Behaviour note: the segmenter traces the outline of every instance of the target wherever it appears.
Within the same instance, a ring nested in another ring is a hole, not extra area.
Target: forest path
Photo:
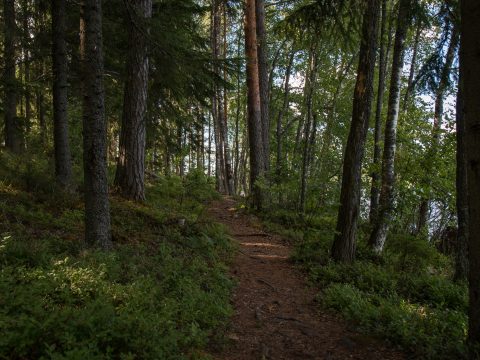
[[[299,359],[366,359],[370,360],[403,359],[401,354],[389,349],[376,340],[348,329],[345,322],[329,314],[320,312],[319,307],[315,300],[316,291],[308,287],[303,275],[288,259],[292,248],[278,236],[265,233],[261,228],[259,222],[254,217],[243,214],[235,209],[236,202],[228,197],[210,204],[209,215],[217,221],[227,226],[239,249],[231,268],[231,275],[237,282],[232,301],[234,308],[234,313],[228,335],[231,343],[219,353],[213,354],[215,359],[229,360],[284,359],[292,360]]]

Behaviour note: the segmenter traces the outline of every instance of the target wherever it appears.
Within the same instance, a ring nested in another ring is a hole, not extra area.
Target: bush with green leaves
[[[232,252],[231,245],[223,227],[210,222],[203,214],[204,202],[216,196],[206,178],[193,174],[183,181],[178,178],[162,178],[148,187],[147,204],[139,204],[113,197],[111,203],[114,250],[108,253],[86,248],[83,244],[83,211],[80,197],[74,194],[65,202],[39,201],[38,193],[28,193],[12,181],[0,184],[0,209],[3,215],[0,221],[0,352],[0,359],[176,359],[201,358],[200,351],[211,341],[220,340],[221,330],[227,323],[232,310],[229,301],[232,282],[228,276],[225,262],[229,260]],[[174,220],[180,217],[188,219],[182,227]],[[175,200],[178,194],[183,194],[184,200],[182,204]]]
[[[466,284],[452,282],[451,277],[451,259],[441,253],[423,236],[414,236],[402,233],[395,233],[389,236],[384,254],[380,257],[368,247],[366,240],[371,230],[369,224],[364,223],[359,227],[356,260],[353,264],[334,263],[331,258],[330,254],[335,228],[330,216],[326,215],[313,217],[314,221],[309,220],[310,215],[305,219],[303,227],[300,222],[286,221],[294,216],[284,209],[263,216],[268,220],[268,227],[287,237],[293,225],[301,234],[291,239],[295,246],[292,259],[308,272],[310,280],[320,288],[319,299],[322,306],[340,313],[347,319],[356,324],[359,330],[381,337],[398,346],[419,359],[463,359],[466,355],[465,341],[466,337],[468,296]]]

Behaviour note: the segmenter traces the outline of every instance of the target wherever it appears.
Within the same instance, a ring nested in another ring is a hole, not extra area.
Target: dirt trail
[[[232,276],[239,282],[232,299],[235,311],[228,337],[231,341],[230,345],[220,353],[214,354],[215,359],[229,360],[284,359],[292,360],[299,359],[372,359],[405,359],[401,354],[389,349],[377,341],[349,330],[345,322],[331,315],[319,311],[319,307],[315,300],[315,291],[307,286],[303,276],[288,260],[291,249],[289,245],[279,237],[264,233],[253,218],[234,211],[235,202],[228,198],[212,203],[209,213],[215,220],[227,226],[232,236],[239,244],[239,252],[231,268]]]

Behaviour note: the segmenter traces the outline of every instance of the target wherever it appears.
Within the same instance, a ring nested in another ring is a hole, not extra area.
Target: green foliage
[[[203,209],[202,203],[216,196],[206,178],[193,173],[183,181],[178,178],[162,178],[148,188],[148,204],[137,204],[112,197],[112,219],[115,250],[109,253],[86,249],[83,245],[83,211],[80,200],[72,194],[69,201],[57,203],[40,201],[36,193],[27,193],[14,183],[0,185],[0,208],[3,215],[0,224],[0,292],[0,359],[48,358],[53,359],[175,359],[200,358],[196,350],[204,348],[208,342],[221,340],[218,329],[224,327],[231,313],[229,300],[232,283],[227,274],[225,263],[230,258],[231,246],[223,228],[202,217]],[[188,219],[183,226],[178,223],[179,217]],[[179,203],[178,194],[183,195],[183,201]]]
[[[294,221],[294,215],[286,210],[278,210],[263,216],[271,222],[267,225],[285,236],[294,227],[300,233],[299,240],[292,239],[295,243],[292,259],[308,271],[310,280],[322,289],[319,299],[322,306],[339,312],[348,320],[356,324],[359,330],[381,337],[400,347],[420,359],[463,359],[466,355],[465,343],[467,324],[468,293],[466,285],[454,283],[450,278],[450,259],[440,253],[423,237],[404,234],[395,234],[389,237],[385,253],[380,257],[372,252],[363,240],[369,233],[369,224],[361,224],[359,234],[361,240],[357,245],[357,261],[352,264],[335,263],[331,260],[330,253],[334,231],[334,225],[329,216],[313,217],[315,221],[308,220],[309,226],[301,225],[301,221]],[[287,228],[281,231],[283,224],[287,224]]]
[[[322,299],[324,305],[340,312],[349,320],[355,322],[361,329],[382,337],[393,343],[401,345],[405,349],[414,354],[416,358],[429,359],[460,359],[466,357],[466,350],[464,346],[467,324],[467,318],[464,312],[447,309],[431,309],[427,306],[406,302],[395,297],[387,298],[365,292],[350,284],[333,284],[325,289]]]
[[[389,262],[396,270],[412,272],[414,271],[421,272],[425,271],[430,266],[437,266],[446,262],[442,257],[442,256],[427,239],[421,236],[415,236],[407,234],[392,234],[388,239],[386,251],[389,258]]]

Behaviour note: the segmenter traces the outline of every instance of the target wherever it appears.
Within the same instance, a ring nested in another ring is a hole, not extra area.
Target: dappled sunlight
[[[270,243],[255,243],[244,242],[240,243],[242,246],[253,247],[258,247],[275,248],[284,248],[284,246]]]
[[[274,259],[280,260],[284,260],[288,259],[288,256],[275,255],[259,254],[255,254],[250,256],[263,259],[267,259],[276,260]]]

